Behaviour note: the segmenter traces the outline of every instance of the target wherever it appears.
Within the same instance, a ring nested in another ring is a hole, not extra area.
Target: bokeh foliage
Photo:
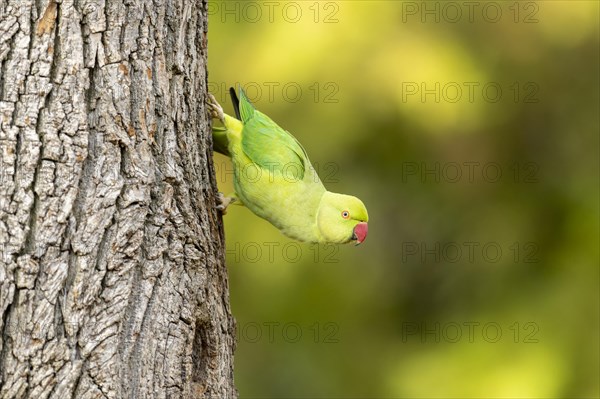
[[[239,83],[259,108],[300,139],[330,190],[360,196],[370,212],[370,234],[363,246],[322,247],[294,243],[242,207],[231,207],[225,218],[232,307],[238,323],[239,340],[236,355],[236,383],[242,397],[599,397],[599,5],[594,1],[476,2],[470,7],[463,2],[313,1],[251,3],[209,2],[209,87],[231,114],[226,88]],[[220,191],[231,191],[231,165],[220,155],[215,160]]]

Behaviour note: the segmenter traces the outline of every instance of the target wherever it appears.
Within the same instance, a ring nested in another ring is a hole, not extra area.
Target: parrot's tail
[[[230,87],[229,91],[233,106],[236,117],[239,121],[241,118],[239,106],[239,99],[237,96],[235,89],[232,87]]]

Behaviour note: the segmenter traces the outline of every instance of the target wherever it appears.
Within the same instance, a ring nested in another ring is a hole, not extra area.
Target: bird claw
[[[232,197],[226,197],[223,193],[219,192],[216,197],[217,201],[216,209],[220,211],[224,216],[227,212],[227,207],[232,203],[236,201],[236,199]]]
[[[215,97],[210,93],[208,93],[208,99],[207,104],[209,108],[210,114],[212,118],[219,119],[223,124],[224,122],[224,113],[223,109],[217,101]]]

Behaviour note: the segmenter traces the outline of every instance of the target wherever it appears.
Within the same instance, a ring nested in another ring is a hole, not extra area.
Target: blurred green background
[[[599,6],[597,1],[488,2],[311,1],[247,3],[230,1],[209,3],[209,88],[229,113],[233,113],[226,90],[240,83],[258,108],[294,134],[304,146],[329,190],[357,195],[366,203],[370,215],[368,240],[361,246],[318,246],[295,243],[244,208],[232,206],[225,218],[232,309],[238,324],[235,377],[241,398],[460,397],[599,397]],[[225,157],[216,156],[216,174],[221,191],[231,191],[231,165]]]

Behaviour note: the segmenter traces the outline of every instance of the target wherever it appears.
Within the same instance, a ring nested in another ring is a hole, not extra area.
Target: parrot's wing
[[[252,161],[263,169],[268,170],[277,171],[281,173],[298,173],[297,179],[302,180],[309,161],[304,150],[297,140],[289,133],[281,128],[265,115],[256,110],[254,118],[244,125],[242,136],[242,148],[244,152]]]
[[[298,179],[302,180],[309,162],[307,154],[295,137],[280,127],[266,115],[256,110],[247,98],[244,92],[240,89],[240,97],[239,108],[241,119],[244,125],[242,136],[242,148],[244,152],[254,163],[267,170],[278,171],[282,173],[299,172]],[[295,165],[298,169],[292,169]]]

